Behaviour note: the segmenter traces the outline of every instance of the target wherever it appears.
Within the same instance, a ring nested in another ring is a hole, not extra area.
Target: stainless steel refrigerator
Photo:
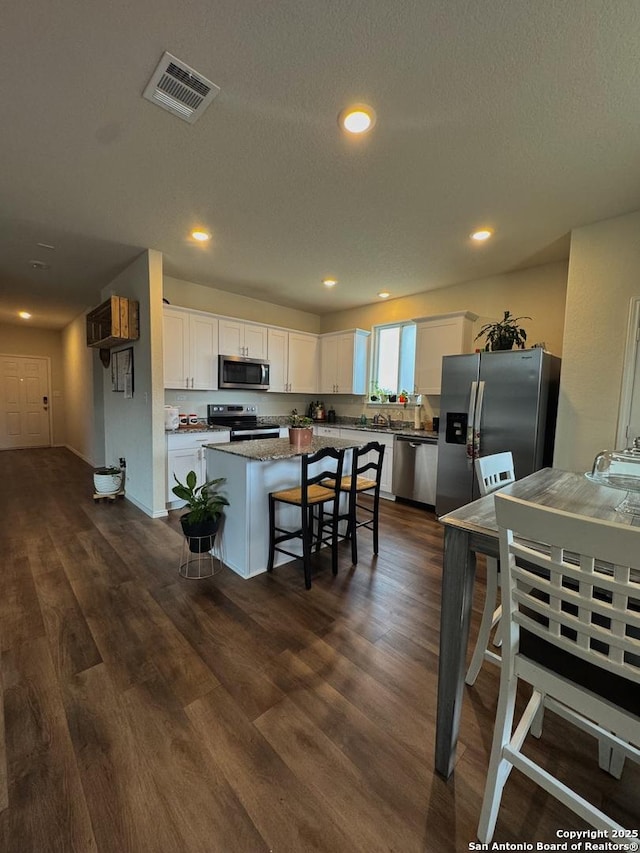
[[[506,451],[512,451],[516,480],[552,463],[560,371],[560,359],[539,348],[523,350],[501,351],[443,357],[438,452],[436,515],[441,516],[479,497],[479,490],[474,469],[474,458]]]

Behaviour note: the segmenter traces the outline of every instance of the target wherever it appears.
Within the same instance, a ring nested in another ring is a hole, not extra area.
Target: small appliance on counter
[[[314,421],[326,421],[326,411],[322,402],[319,401],[314,404],[312,402],[311,407],[312,414],[311,416]]]
[[[179,428],[179,409],[176,407],[167,405],[164,407],[165,425],[165,430],[174,430]]]
[[[327,419],[328,423],[336,423],[336,413],[334,409],[330,408],[327,413]]]

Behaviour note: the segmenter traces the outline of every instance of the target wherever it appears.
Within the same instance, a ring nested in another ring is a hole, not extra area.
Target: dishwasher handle
[[[438,443],[434,439],[426,438],[421,438],[410,436],[403,436],[397,435],[395,437],[395,441],[404,445],[408,445],[413,448],[417,448],[421,446],[430,444],[434,445]]]

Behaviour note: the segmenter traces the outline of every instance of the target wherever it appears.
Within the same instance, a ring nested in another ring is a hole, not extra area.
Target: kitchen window
[[[399,394],[403,389],[412,394],[414,387],[416,328],[415,323],[410,321],[401,323],[373,326],[373,350],[371,384],[371,394],[376,389],[387,394]]]

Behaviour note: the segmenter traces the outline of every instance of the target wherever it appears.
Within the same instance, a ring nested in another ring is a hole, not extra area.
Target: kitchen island
[[[311,443],[301,448],[291,445],[287,438],[205,445],[207,480],[225,477],[222,489],[230,504],[224,511],[224,522],[219,539],[220,557],[227,566],[246,579],[266,571],[269,539],[268,496],[271,492],[300,484],[301,468],[301,456],[328,447],[350,450],[363,444],[362,438],[354,431],[353,440],[330,437],[313,437]],[[293,529],[299,525],[299,509],[282,505],[279,509],[278,524]],[[293,560],[285,554],[276,553],[275,566]],[[345,472],[350,472],[351,452],[345,455]],[[301,544],[293,540],[289,543],[292,551],[301,550]]]

